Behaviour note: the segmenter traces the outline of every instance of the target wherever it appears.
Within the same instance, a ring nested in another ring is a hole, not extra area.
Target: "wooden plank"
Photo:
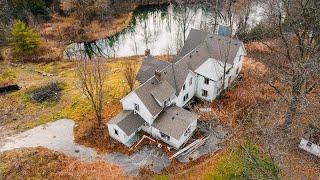
[[[193,146],[191,147],[187,150],[178,156],[184,156],[194,149],[197,145],[203,143],[203,140],[200,141]]]
[[[173,155],[169,158],[170,160],[175,157],[179,155],[187,150],[193,146],[198,143],[202,140],[204,139],[202,138],[203,139],[199,139],[193,142],[179,151]]]
[[[206,137],[200,141],[200,142],[196,144],[191,148],[187,150],[187,151],[182,154],[182,156],[187,154],[188,152],[192,151],[194,147],[203,142],[204,143],[209,137],[210,136]]]
[[[154,142],[157,142],[155,140],[145,135],[143,135],[141,139],[134,147],[135,148],[146,138]],[[132,148],[131,147],[131,149],[132,149]]]
[[[210,135],[204,139],[202,140],[204,141],[200,141],[202,142],[198,144],[193,148],[192,149],[190,152],[185,155],[184,159],[191,155],[193,152],[203,145],[210,136]]]

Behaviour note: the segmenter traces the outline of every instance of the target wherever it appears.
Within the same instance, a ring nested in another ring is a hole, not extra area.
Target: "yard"
[[[5,62],[1,62],[0,71],[0,84],[18,84],[22,89],[18,91],[6,94],[0,96],[0,117],[1,115],[0,125],[5,127],[8,132],[16,132],[26,130],[45,123],[59,119],[68,118],[81,122],[90,119],[93,115],[90,104],[82,94],[76,73],[75,64],[72,62],[62,61],[60,62],[45,64],[34,64],[12,65]],[[106,84],[109,90],[106,98],[105,107],[105,119],[111,118],[113,114],[120,110],[119,101],[129,90],[125,83],[121,68],[126,60],[131,60],[136,61],[138,65],[141,59],[140,57],[131,57],[133,58],[121,59],[117,59],[111,62],[106,62],[107,70],[108,70]],[[60,99],[56,101],[46,101],[41,103],[31,100],[30,95],[34,90],[49,84],[51,82],[57,82],[62,89]],[[44,76],[38,73],[37,71],[55,75],[53,76]]]
[[[106,129],[102,129],[92,132],[91,129],[93,113],[89,104],[85,98],[81,93],[75,72],[75,65],[70,61],[47,64],[27,64],[15,67],[7,64],[1,64],[1,83],[14,82],[21,86],[22,90],[1,96],[1,116],[6,117],[1,120],[1,126],[7,131],[1,131],[1,137],[9,136],[8,132],[15,133],[29,129],[42,124],[64,118],[73,119],[76,124],[74,133],[76,142],[94,148],[99,152],[121,152],[125,154],[129,154],[128,149],[108,137]],[[218,99],[211,104],[212,111],[209,115],[204,114],[202,118],[206,121],[206,117],[208,116],[219,121],[225,126],[232,130],[233,136],[226,142],[226,147],[212,154],[203,156],[195,161],[186,164],[174,161],[158,175],[147,169],[140,170],[140,176],[147,178],[151,177],[180,179],[187,178],[206,178],[210,179],[212,172],[215,172],[218,164],[231,155],[229,149],[235,146],[249,137],[256,140],[258,146],[264,147],[258,132],[251,131],[252,134],[244,134],[243,128],[248,128],[255,129],[253,122],[255,118],[259,117],[261,108],[267,108],[277,97],[272,88],[268,86],[265,80],[268,76],[268,70],[264,65],[253,58],[246,58],[242,72],[242,78],[238,80],[232,88],[228,91],[223,99]],[[119,100],[130,90],[125,84],[121,69],[124,59],[119,59],[106,63],[109,69],[107,83],[110,89],[105,105],[104,119],[107,121],[121,110]],[[2,155],[6,160],[1,165],[1,171],[6,173],[7,177],[15,177],[16,167],[17,162],[9,161],[7,157],[24,157],[24,161],[19,164],[24,170],[30,168],[28,164],[33,161],[33,158],[42,158],[46,157],[41,151],[50,151],[46,149],[25,149],[27,150],[11,151]],[[32,90],[47,84],[52,81],[56,81],[62,84],[62,92],[61,99],[56,102],[35,103],[29,99],[29,95]],[[126,178],[122,168],[118,171],[119,166],[109,165],[104,162],[97,162],[87,163],[74,160],[77,166],[72,168],[69,166],[61,166],[64,168],[63,172],[68,171],[73,174],[84,169],[89,169],[95,164],[99,164],[98,168],[93,173],[100,174],[106,166],[110,167],[111,171],[105,171],[110,173],[117,170],[116,177]],[[300,168],[299,172],[306,175],[312,179],[319,170],[316,166],[317,162],[311,161],[308,173],[304,168]],[[297,164],[296,160],[300,157],[307,158],[305,154],[297,153],[295,149],[287,158],[291,158],[291,161]],[[50,77],[45,77],[34,71],[35,70],[58,75]],[[47,160],[51,162],[65,163],[65,156],[62,160],[54,158]],[[129,59],[136,61],[140,65],[141,57],[133,57]],[[45,163],[40,163],[36,165],[43,168]],[[88,177],[84,173],[76,177]],[[32,153],[31,157],[25,158],[28,153]],[[284,177],[289,172],[283,171]],[[49,166],[54,169],[58,166]],[[135,156],[140,156],[139,153]]]

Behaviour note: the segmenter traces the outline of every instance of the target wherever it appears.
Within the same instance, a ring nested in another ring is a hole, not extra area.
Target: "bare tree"
[[[177,11],[175,15],[175,19],[177,20],[179,27],[180,32],[181,30],[183,42],[182,47],[186,39],[188,29],[189,29],[191,24],[193,21],[196,14],[197,7],[194,4],[193,5],[191,0],[175,0],[175,10]],[[195,9],[194,11],[191,7],[192,4]]]
[[[128,85],[130,89],[131,92],[134,88],[134,86],[136,81],[136,77],[137,69],[135,64],[133,63],[135,62],[126,62],[125,66],[124,67],[124,75],[126,82]]]
[[[273,44],[263,43],[277,56],[267,59],[265,58],[267,64],[272,68],[275,77],[271,81],[272,83],[279,82],[283,85],[283,88],[272,87],[277,89],[275,91],[285,97],[288,107],[285,117],[284,129],[289,130],[299,110],[307,106],[310,102],[308,98],[313,91],[319,87],[320,64],[319,55],[320,46],[319,42],[320,32],[319,34],[320,25],[317,21],[320,17],[320,13],[319,8],[320,2],[313,0],[309,1],[299,0],[288,1],[284,0],[277,0],[268,2],[269,8],[268,12],[269,20],[268,24],[274,27],[279,37],[271,43]]]
[[[83,92],[90,102],[95,112],[96,117],[96,121],[99,127],[100,125],[101,127],[102,120],[102,116],[103,104],[106,92],[105,86],[105,82],[106,74],[105,65],[102,61],[101,58],[96,58],[92,59],[82,59],[78,61],[77,62],[77,71],[81,86]]]
[[[238,25],[236,34],[244,38],[246,38],[242,36],[246,36],[248,28],[248,22],[250,13],[252,12],[253,0],[241,0],[236,3],[237,14],[238,20]]]
[[[216,33],[219,21],[223,18],[222,9],[222,1],[224,0],[209,0],[209,4],[211,7],[212,12],[210,18],[209,26],[211,26],[211,28],[210,28],[212,33]]]

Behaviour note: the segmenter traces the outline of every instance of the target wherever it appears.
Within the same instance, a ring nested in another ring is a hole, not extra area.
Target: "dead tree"
[[[289,130],[296,116],[299,109],[302,109],[310,102],[308,98],[312,92],[319,87],[320,63],[319,56],[320,45],[319,41],[320,33],[319,34],[320,25],[316,20],[320,18],[319,1],[314,1],[294,0],[292,1],[280,0],[268,2],[268,24],[274,28],[278,35],[272,44],[263,42],[276,56],[268,59],[265,59],[267,64],[272,68],[275,78],[271,81],[279,82],[283,85],[283,89],[277,89],[277,92],[281,92],[281,94],[286,94],[288,105],[287,111],[285,116],[284,129]]]
[[[178,23],[179,27],[179,31],[180,30],[182,34],[182,38],[183,42],[181,45],[182,48],[187,36],[187,32],[190,27],[190,26],[193,21],[196,14],[196,11],[193,11],[193,9],[191,9],[191,3],[194,7],[194,5],[191,0],[176,0],[174,1],[175,5],[175,8],[177,12],[175,15],[175,18]],[[196,6],[195,8],[197,8]]]
[[[84,95],[85,95],[90,102],[95,112],[96,120],[96,121],[99,127],[101,126],[102,120],[102,116],[103,104],[106,93],[105,82],[106,74],[105,65],[101,58],[94,58],[92,59],[84,58],[82,59],[77,61],[77,72]]]
[[[136,77],[137,69],[135,64],[133,63],[135,62],[126,62],[125,66],[124,67],[124,75],[126,82],[128,85],[130,89],[131,92],[134,88],[134,86],[136,81]]]

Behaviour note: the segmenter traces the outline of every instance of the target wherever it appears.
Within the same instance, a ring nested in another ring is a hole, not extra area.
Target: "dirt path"
[[[75,124],[73,120],[66,119],[62,119],[54,122],[42,125],[11,137],[3,138],[5,142],[0,145],[0,152],[2,152],[18,148],[33,147],[37,147],[41,146],[53,150],[65,153],[67,155],[75,157],[83,161],[90,162],[96,160],[100,160],[120,166],[131,176],[138,176],[139,172],[142,167],[149,166],[152,171],[159,173],[160,171],[171,163],[166,154],[160,149],[149,146],[144,147],[130,156],[119,153],[112,153],[98,154],[95,149],[80,145],[74,142],[73,128]]]

